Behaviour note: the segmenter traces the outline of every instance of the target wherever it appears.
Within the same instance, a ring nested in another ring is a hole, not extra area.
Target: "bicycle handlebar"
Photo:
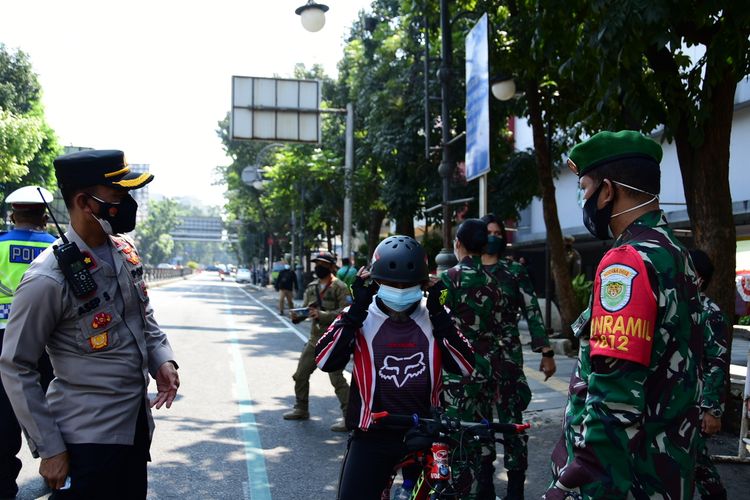
[[[469,428],[476,428],[491,429],[494,431],[505,434],[521,434],[531,427],[531,424],[527,423],[518,424],[491,422],[484,420],[480,422],[466,422],[448,418],[438,420],[419,417],[417,414],[407,415],[393,415],[386,411],[371,414],[374,422],[382,422],[386,424],[390,424],[408,427],[417,427],[419,423],[432,424],[438,424],[446,428],[447,431],[451,432]]]

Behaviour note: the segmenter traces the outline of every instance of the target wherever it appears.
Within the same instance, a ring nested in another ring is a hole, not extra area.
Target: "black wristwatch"
[[[546,352],[542,352],[542,357],[553,358],[555,354],[554,351],[555,350],[550,350]]]

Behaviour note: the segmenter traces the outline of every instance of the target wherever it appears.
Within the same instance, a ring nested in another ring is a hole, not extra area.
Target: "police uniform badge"
[[[103,312],[95,314],[92,320],[91,326],[95,329],[99,329],[104,327],[108,325],[112,320],[112,318],[110,314]]]
[[[88,251],[83,251],[81,252],[84,257],[83,262],[87,268],[88,269],[92,269],[96,268],[97,265],[95,260],[92,256]]]
[[[108,330],[93,336],[89,338],[89,344],[93,350],[100,350],[105,348],[109,345],[109,341]]]
[[[620,264],[613,264],[604,269],[600,274],[601,283],[600,298],[602,307],[608,311],[615,312],[624,308],[631,299],[633,281],[638,274],[636,270],[626,265]]]

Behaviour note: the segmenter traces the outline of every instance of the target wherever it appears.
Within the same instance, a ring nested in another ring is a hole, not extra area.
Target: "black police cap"
[[[129,189],[138,189],[143,187],[154,179],[151,173],[141,173],[132,171],[127,163],[123,152],[118,150],[84,150],[57,157],[54,161],[55,172],[59,184],[70,187],[80,187],[102,185]]]

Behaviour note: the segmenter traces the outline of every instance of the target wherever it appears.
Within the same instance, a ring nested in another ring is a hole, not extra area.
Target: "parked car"
[[[235,278],[237,283],[250,283],[252,278],[250,270],[246,268],[239,268],[236,274],[236,278]]]
[[[172,264],[166,263],[160,263],[157,265],[157,269],[176,269],[176,266]]]

